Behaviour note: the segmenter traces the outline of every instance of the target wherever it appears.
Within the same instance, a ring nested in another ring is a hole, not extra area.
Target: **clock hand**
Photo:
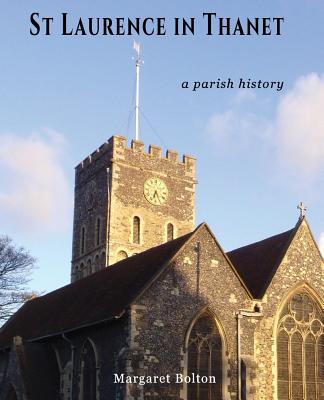
[[[157,189],[156,191],[155,189],[153,198],[157,197],[158,201],[161,202]]]

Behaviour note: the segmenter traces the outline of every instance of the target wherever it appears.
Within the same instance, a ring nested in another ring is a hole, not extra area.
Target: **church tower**
[[[182,161],[178,161],[178,153],[168,150],[164,158],[159,147],[151,145],[148,152],[144,152],[144,146],[141,141],[133,140],[129,148],[126,143],[126,138],[122,136],[113,136],[99,148],[77,166],[75,172],[75,196],[71,280],[74,281],[122,259],[163,243],[193,230],[195,225],[195,159],[184,154]]]

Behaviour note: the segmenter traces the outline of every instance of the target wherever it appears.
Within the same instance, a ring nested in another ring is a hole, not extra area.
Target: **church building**
[[[0,400],[324,400],[324,262],[301,207],[299,220],[291,229],[226,253],[206,223],[195,225],[195,199],[196,177],[195,158],[185,155],[180,159],[174,150],[163,155],[159,147],[150,146],[146,153],[142,142],[134,140],[129,148],[123,136],[113,136],[75,168],[75,197],[71,276],[71,283],[54,291],[26,302],[0,329]]]

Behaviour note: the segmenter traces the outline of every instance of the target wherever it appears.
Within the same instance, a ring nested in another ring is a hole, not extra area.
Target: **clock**
[[[152,204],[155,205],[160,205],[164,204],[167,200],[168,196],[168,189],[164,181],[159,178],[155,177],[150,177],[152,178],[147,179],[144,184],[144,195],[147,201]]]

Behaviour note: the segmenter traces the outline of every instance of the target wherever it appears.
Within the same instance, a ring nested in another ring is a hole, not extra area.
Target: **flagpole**
[[[135,139],[139,141],[139,103],[140,99],[139,95],[140,87],[140,66],[142,63],[142,61],[140,57],[140,44],[134,41],[134,46],[133,46],[137,54],[136,63],[136,94],[135,115]]]
[[[136,122],[135,137],[137,141],[139,138],[139,89],[140,71],[140,67],[139,60],[137,60],[136,63],[136,99],[135,114]]]

